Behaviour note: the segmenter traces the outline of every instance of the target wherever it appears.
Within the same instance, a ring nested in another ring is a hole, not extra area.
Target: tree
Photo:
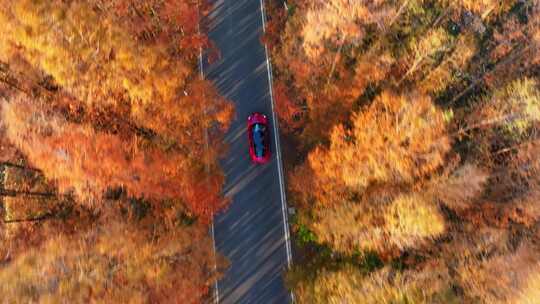
[[[165,231],[159,225],[147,230],[125,222],[115,221],[106,224],[98,225],[71,235],[61,233],[50,237],[43,245],[26,251],[0,270],[0,288],[4,301],[12,302],[23,301],[46,301],[57,302],[68,298],[76,302],[127,302],[131,303],[166,302],[200,303],[217,275],[214,271],[214,263],[211,242],[204,228],[195,226]]]
[[[195,213],[207,218],[222,205],[220,190],[223,178],[217,159],[225,147],[220,139],[231,118],[233,106],[220,97],[211,83],[200,79],[194,54],[198,54],[198,47],[206,45],[205,38],[198,34],[196,25],[198,8],[196,4],[174,1],[138,3],[120,0],[111,2],[74,0],[45,2],[39,1],[5,2],[1,4],[0,20],[9,30],[0,39],[1,55],[11,62],[21,62],[14,68],[24,65],[30,67],[32,77],[17,75],[17,83],[23,80],[27,100],[4,106],[10,113],[3,115],[12,140],[21,151],[28,155],[33,166],[43,170],[47,177],[58,182],[63,191],[73,189],[83,198],[98,197],[109,187],[126,187],[131,195],[150,197],[155,200],[178,199]],[[56,88],[43,94],[36,83],[48,76]],[[23,112],[35,118],[41,125],[33,127]],[[54,135],[47,137],[41,128],[51,129]],[[68,146],[64,140],[81,143],[77,146]],[[135,25],[139,20],[143,30],[138,33]],[[35,108],[30,102],[36,98]],[[87,156],[98,157],[91,161]],[[177,3],[179,12],[173,9]],[[104,160],[100,165],[96,159]],[[129,167],[128,172],[120,171]]]
[[[448,175],[443,175],[432,179],[427,187],[427,195],[440,201],[448,207],[454,210],[463,210],[472,206],[476,198],[480,197],[485,190],[489,175],[487,171],[479,166],[468,163],[465,163],[452,172]]]
[[[383,28],[394,12],[392,6],[380,2],[360,1],[356,1],[352,2],[335,0],[336,1],[314,1],[310,8],[306,13],[306,21],[302,30],[303,44],[304,50],[309,58],[317,58],[323,50],[324,42],[329,41],[336,45],[341,45],[347,42],[359,42],[364,35],[366,26],[372,24],[376,25]]]
[[[366,275],[353,266],[345,265],[336,270],[326,269],[319,271],[313,282],[300,283],[295,289],[295,294],[299,303],[360,303],[364,304],[391,303],[459,303],[457,296],[449,291],[449,284],[443,280],[449,275],[438,269],[426,269],[424,275],[410,271],[404,274],[397,273],[388,267]]]
[[[383,231],[390,236],[388,242],[401,249],[421,245],[426,240],[433,239],[441,235],[445,232],[445,220],[442,214],[434,203],[417,194],[411,195],[399,195],[384,212],[385,225]]]
[[[224,148],[221,137],[232,116],[232,105],[222,98],[210,82],[200,79],[197,60],[200,48],[211,45],[206,36],[199,33],[199,8],[204,15],[205,4],[199,6],[198,1],[164,0],[145,1],[125,0],[102,1],[98,0],[8,1],[0,0],[0,21],[6,32],[0,38],[0,220],[0,292],[4,302],[58,302],[68,298],[76,302],[166,302],[199,303],[204,300],[224,265],[223,257],[215,255],[205,225],[226,202],[220,194],[224,178],[218,163],[218,157]]]
[[[477,46],[473,35],[469,34],[459,35],[457,39],[449,45],[448,55],[440,62],[436,60],[434,65],[428,65],[429,67],[421,70],[426,71],[421,81],[419,81],[418,88],[427,94],[437,95],[443,93],[445,89],[463,74],[474,55],[477,53]]]
[[[490,97],[485,99],[480,105],[474,117],[477,122],[472,122],[468,128],[483,128],[497,126],[501,126],[508,136],[516,137],[521,135],[531,127],[535,123],[540,121],[540,92],[537,81],[533,79],[524,78],[519,80],[514,81],[505,87],[498,90]]]
[[[451,36],[447,31],[441,28],[436,28],[427,32],[426,35],[417,40],[413,40],[411,43],[411,54],[407,70],[402,79],[403,80],[418,70],[426,61],[435,59],[438,54],[448,51],[451,41]]]
[[[208,47],[209,41],[203,31],[199,31],[199,27],[201,23],[201,18],[206,12],[209,4],[205,1],[159,0],[144,1],[144,2],[129,0],[115,0],[111,1],[97,0],[92,0],[91,3],[95,3],[99,10],[112,12],[117,23],[128,30],[141,43],[149,45],[169,44],[177,55],[185,59],[195,59],[198,55],[201,47]]]
[[[467,296],[474,301],[480,301],[480,303],[511,303],[514,299],[518,297],[520,290],[524,288],[528,278],[539,270],[530,266],[538,264],[538,256],[533,248],[522,246],[514,253],[490,256],[486,253],[478,259],[470,257],[460,260],[461,264],[458,268],[458,273],[460,284],[464,289]]]
[[[328,149],[317,147],[309,156],[306,166],[310,166],[314,173],[315,190],[314,196],[320,195],[320,203],[331,203],[332,197],[323,193],[334,193],[333,189],[343,187],[359,192],[374,183],[389,184],[411,183],[418,179],[431,173],[443,164],[445,155],[449,148],[450,141],[446,134],[446,128],[441,111],[432,105],[430,99],[424,96],[398,96],[389,92],[383,92],[368,109],[354,116],[352,130],[347,130],[342,125],[334,128],[330,140],[331,144]]]
[[[330,245],[333,250],[347,254],[354,254],[357,250],[378,252],[386,254],[395,250],[399,251],[420,246],[441,235],[446,229],[445,219],[435,203],[420,194],[416,193],[393,195],[383,192],[372,193],[366,198],[358,202],[346,202],[334,207],[320,208],[313,210],[314,217],[307,224],[317,237],[318,241]]]
[[[384,230],[385,222],[381,211],[384,207],[379,206],[383,204],[388,205],[388,201],[384,199],[373,199],[372,201],[354,202],[344,202],[334,207],[320,208],[312,210],[313,218],[304,221],[306,224],[315,235],[318,242],[329,245],[333,251],[351,255],[359,250],[366,250],[380,252],[386,252],[393,249],[393,244],[388,243],[388,236]]]
[[[198,79],[195,65],[188,60],[170,55],[170,47],[174,40],[159,44],[139,44],[126,28],[104,10],[95,10],[87,1],[25,1],[18,2],[4,1],[0,21],[7,29],[0,42],[2,48],[10,50],[10,54],[20,54],[33,65],[49,74],[68,92],[91,108],[98,108],[108,105],[117,105],[123,101],[129,104],[129,116],[140,125],[152,129],[168,137],[182,145],[190,145],[194,150],[202,146],[203,133],[216,122],[221,123],[225,128],[232,111],[231,106],[218,96],[217,92],[208,82]]]
[[[202,170],[197,170],[196,165],[180,153],[174,151],[169,153],[152,146],[143,147],[137,137],[130,137],[126,141],[115,135],[96,131],[88,125],[73,124],[58,116],[47,112],[33,105],[23,96],[19,95],[8,103],[4,103],[2,110],[2,119],[5,125],[8,138],[27,156],[30,163],[42,170],[47,178],[56,182],[61,192],[72,190],[87,204],[98,205],[105,190],[112,187],[123,187],[133,196],[143,196],[158,200],[169,199],[181,199],[194,213],[208,219],[221,205],[223,201],[218,193],[224,177],[218,175],[206,177]]]

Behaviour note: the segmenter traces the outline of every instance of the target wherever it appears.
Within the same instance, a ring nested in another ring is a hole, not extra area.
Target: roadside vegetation
[[[215,212],[226,206],[227,202],[220,194],[224,178],[216,160],[224,149],[221,138],[233,114],[233,105],[220,96],[210,82],[201,79],[198,69],[199,49],[211,46],[208,39],[198,31],[199,17],[207,8],[196,1],[157,0],[145,1],[121,0],[19,1],[0,0],[0,158],[0,303],[73,301],[80,302],[157,303],[198,303],[203,301],[225,263],[223,257],[216,257],[208,233],[208,223]]]
[[[292,146],[285,151],[289,200],[297,209],[292,228],[297,249],[295,265],[286,278],[300,303],[538,303],[540,269],[540,136],[540,0],[478,1],[406,0],[386,1],[324,1],[288,0],[269,2],[270,22],[264,39],[270,47],[275,77],[274,94],[285,140]]]

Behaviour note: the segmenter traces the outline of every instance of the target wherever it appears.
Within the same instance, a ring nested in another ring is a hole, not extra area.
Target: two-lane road
[[[214,218],[214,236],[216,249],[230,260],[231,264],[223,279],[218,282],[216,295],[218,303],[291,303],[291,295],[285,288],[282,275],[291,261],[291,257],[282,168],[276,122],[271,92],[271,72],[268,64],[266,48],[259,42],[264,28],[263,5],[261,0],[215,0],[212,12],[206,21],[210,38],[221,52],[219,61],[209,64],[204,60],[203,70],[206,77],[214,82],[220,93],[235,103],[237,116],[226,136],[226,140],[230,149],[221,163],[226,175],[225,195],[232,199],[231,207]],[[249,159],[246,126],[247,117],[254,112],[261,112],[270,117],[273,132],[271,145],[272,161],[264,165],[253,165]]]

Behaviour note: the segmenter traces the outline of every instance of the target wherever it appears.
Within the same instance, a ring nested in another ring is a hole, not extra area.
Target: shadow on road
[[[225,138],[230,150],[221,162],[226,175],[224,194],[233,200],[229,208],[215,217],[214,225],[216,249],[230,260],[231,265],[224,277],[218,284],[219,297],[220,303],[289,303],[290,295],[284,286],[282,274],[286,268],[287,260],[278,168],[275,151],[271,162],[265,165],[253,165],[249,159],[246,130],[246,119],[252,112],[262,112],[270,116],[272,110],[265,50],[259,41],[263,31],[260,2],[256,0],[214,0],[215,7],[205,22],[211,39],[219,49],[221,53],[220,59],[210,65],[205,60],[203,66],[206,77],[214,82],[221,94],[235,103],[237,116]],[[276,146],[272,141],[271,149]]]

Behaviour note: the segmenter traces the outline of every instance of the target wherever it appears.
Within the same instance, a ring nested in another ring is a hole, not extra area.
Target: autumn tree
[[[95,226],[72,235],[61,234],[50,237],[43,245],[26,251],[0,270],[0,286],[4,300],[9,302],[26,301],[60,301],[67,298],[77,302],[93,302],[97,301],[114,302],[167,302],[200,303],[217,275],[214,271],[211,241],[203,227],[193,227],[167,231],[143,230],[132,224],[114,222],[101,226]]]
[[[278,96],[288,96],[292,102],[285,103],[286,98],[278,99],[278,108],[293,104],[300,111],[301,122],[295,121],[294,131],[301,134],[301,141],[309,148],[325,140],[328,136],[328,132],[339,122],[347,119],[351,113],[351,109],[369,86],[385,78],[388,74],[393,61],[392,53],[383,48],[374,47],[377,51],[361,51],[365,38],[375,32],[382,32],[385,24],[397,9],[390,4],[370,3],[359,1],[349,3],[341,1],[327,2],[295,1],[290,5],[295,8],[284,25],[282,43],[272,51],[279,55],[273,58],[279,78],[288,84],[287,90],[280,89]],[[288,122],[292,121],[281,115]],[[285,108],[281,113],[287,113]]]
[[[499,126],[510,136],[517,136],[521,135],[525,132],[535,123],[540,122],[540,91],[538,82],[534,79],[525,78],[516,80],[505,87],[495,91],[493,95],[489,97],[478,107],[478,111],[475,116],[479,121],[468,128],[475,127],[484,128],[488,127]]]
[[[98,107],[104,104],[118,103],[123,99],[127,100],[130,107],[130,116],[141,125],[153,129],[182,144],[192,143],[193,150],[202,146],[203,131],[209,128],[215,120],[226,125],[231,109],[208,82],[197,79],[198,74],[189,61],[170,55],[169,44],[160,44],[140,45],[129,32],[104,11],[94,10],[91,5],[84,1],[72,1],[68,3],[24,1],[15,3],[8,1],[3,4],[1,20],[9,34],[2,37],[2,48],[11,53],[18,52],[31,63],[53,76],[57,82],[78,99],[92,107]],[[121,100],[112,97],[120,96]]]
[[[343,45],[344,43],[359,42],[365,34],[365,29],[367,25],[374,24],[383,28],[391,18],[394,11],[392,6],[379,1],[374,2],[366,1],[352,1],[354,2],[336,0],[338,1],[314,1],[306,14],[306,19],[302,33],[304,50],[309,58],[315,58],[320,54],[326,41],[330,41],[335,45]]]
[[[62,193],[73,189],[78,196],[91,205],[96,205],[103,193],[110,187],[124,187],[131,195],[151,197],[158,200],[180,198],[197,214],[208,217],[220,206],[219,189],[222,177],[216,175],[211,179],[206,179],[202,176],[191,175],[196,164],[190,163],[181,153],[167,153],[156,148],[149,147],[142,149],[137,142],[136,136],[126,141],[117,136],[95,131],[89,126],[73,124],[58,116],[51,115],[35,107],[20,96],[3,105],[2,112],[8,138],[28,157],[30,163],[43,170],[46,177],[57,182]],[[201,190],[206,196],[196,194]]]
[[[207,217],[215,211],[222,200],[218,199],[222,180],[217,158],[224,148],[220,138],[231,117],[232,107],[219,95],[213,85],[199,77],[196,56],[199,47],[207,45],[206,39],[197,33],[198,9],[196,4],[182,3],[176,13],[172,8],[177,1],[154,2],[144,5],[129,1],[103,2],[72,1],[48,2],[23,1],[15,3],[7,1],[1,6],[0,21],[10,30],[0,40],[3,59],[12,62],[19,61],[44,77],[51,77],[55,90],[37,98],[39,103],[31,104],[34,94],[34,87],[24,90],[27,96],[25,102],[19,97],[6,96],[5,100],[16,99],[13,104],[5,105],[4,126],[10,130],[11,139],[21,151],[28,154],[33,166],[44,171],[47,177],[57,181],[62,190],[75,189],[80,198],[97,197],[109,187],[126,187],[132,195],[151,197],[157,200],[175,198],[190,206],[194,213]],[[46,133],[43,128],[55,130],[46,144],[43,140]],[[139,33],[134,26],[139,18],[144,29]],[[92,155],[103,162],[90,161],[87,155]],[[68,139],[82,144],[67,145]],[[34,128],[29,117],[38,121]],[[48,151],[33,150],[36,145]],[[141,188],[141,181],[146,184],[146,189]],[[128,166],[132,173],[123,172]],[[160,13],[152,18],[153,11]]]
[[[350,254],[358,250],[385,253],[420,246],[428,241],[435,239],[445,232],[445,220],[436,203],[416,193],[400,195],[396,197],[385,197],[379,193],[382,198],[378,200],[374,197],[357,202],[348,202],[335,207],[315,209],[313,219],[306,224],[315,234],[320,242],[330,245],[335,251]]]
[[[293,286],[301,303],[350,302],[369,302],[381,289],[402,297],[380,297],[372,302],[466,303],[527,303],[535,293],[540,212],[538,206],[538,127],[537,108],[540,1],[398,1],[386,2],[289,0],[285,17],[276,18],[281,24],[281,37],[271,49],[279,89],[277,105],[283,122],[292,127],[288,133],[299,145],[289,184],[291,201],[299,210],[293,225],[307,261],[302,262],[306,269]],[[393,272],[375,288],[369,279],[377,276],[379,271],[358,266],[344,267],[367,252],[377,254]],[[415,297],[409,285],[426,292],[433,282],[441,283],[441,297]],[[394,278],[405,278],[406,284]],[[292,120],[294,114],[302,120]]]
[[[433,267],[427,269],[424,276],[412,270],[402,275],[389,268],[384,268],[367,275],[362,273],[359,269],[351,265],[347,265],[339,269],[321,269],[313,281],[300,283],[296,289],[298,301],[302,303],[397,303],[458,303],[458,298],[456,294],[451,292],[450,284],[447,280],[448,274],[444,270]]]
[[[312,216],[301,221],[314,232],[320,242],[329,244],[334,250],[351,254],[357,249],[385,252],[417,246],[428,240],[433,240],[445,231],[445,220],[438,207],[437,199],[429,185],[424,186],[425,195],[418,190],[402,191],[404,185],[413,185],[433,174],[443,163],[450,144],[442,112],[433,106],[429,98],[416,95],[400,96],[384,91],[367,109],[355,115],[351,129],[339,125],[333,131],[329,148],[319,147],[309,155],[305,164],[296,170],[291,179],[291,188],[294,192],[294,199],[300,201],[305,208],[310,208]],[[313,189],[307,194],[304,189]]]
[[[208,13],[209,5],[206,1],[156,0],[149,1],[117,0],[110,1],[96,0],[91,0],[90,3],[95,3],[98,9],[104,11],[111,11],[116,22],[121,25],[137,38],[138,42],[148,45],[167,45],[173,49],[177,56],[186,59],[194,59],[198,57],[200,48],[209,46],[210,42],[205,34],[204,28],[201,32],[201,17]]]
[[[212,248],[206,225],[215,212],[226,204],[220,192],[224,178],[217,159],[224,149],[221,138],[231,118],[232,107],[209,81],[201,79],[198,69],[198,56],[200,48],[212,45],[199,28],[199,18],[207,8],[206,4],[176,0],[136,1],[71,0],[67,1],[0,1],[0,22],[7,31],[0,39],[0,200],[0,282],[3,302],[57,302],[67,298],[80,302],[168,302],[201,303],[225,264]]]
[[[305,165],[311,167],[314,173],[313,178],[316,190],[313,194],[320,202],[329,204],[338,197],[332,195],[335,189],[346,187],[352,191],[360,192],[371,184],[378,183],[400,184],[413,182],[417,179],[431,173],[444,163],[445,154],[449,149],[450,141],[446,134],[446,130],[442,112],[433,105],[427,96],[399,96],[385,91],[364,111],[354,116],[352,129],[348,130],[342,125],[335,128],[332,133],[330,147],[326,149],[320,147],[311,152]]]

